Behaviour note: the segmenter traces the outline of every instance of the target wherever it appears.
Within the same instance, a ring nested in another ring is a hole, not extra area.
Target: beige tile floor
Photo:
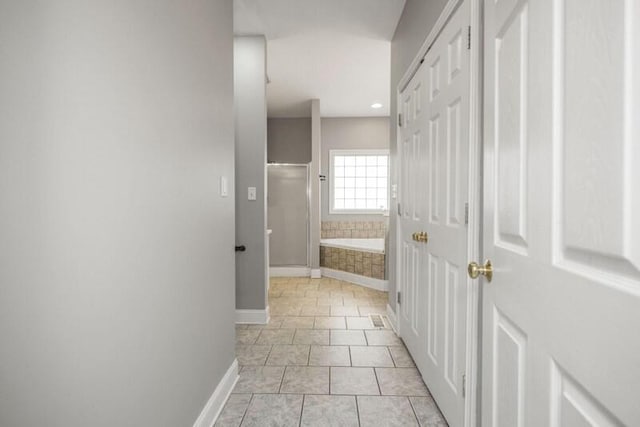
[[[369,318],[370,313],[386,316],[387,293],[373,290],[347,282],[333,279],[271,278],[269,294],[271,319],[268,325],[236,325],[236,352],[240,368],[240,379],[215,425],[220,427],[257,426],[316,426],[320,427],[341,426],[448,426],[430,395],[401,339],[390,328],[374,328]]]

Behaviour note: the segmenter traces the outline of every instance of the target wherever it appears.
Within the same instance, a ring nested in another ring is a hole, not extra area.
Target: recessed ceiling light
[[[380,103],[375,103],[371,105],[371,108],[377,109],[382,108],[382,104]]]

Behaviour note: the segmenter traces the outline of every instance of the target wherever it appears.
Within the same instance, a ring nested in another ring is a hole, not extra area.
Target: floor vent
[[[381,315],[373,314],[375,315],[369,315],[370,320],[374,327],[379,328],[384,328],[386,327],[383,319]]]

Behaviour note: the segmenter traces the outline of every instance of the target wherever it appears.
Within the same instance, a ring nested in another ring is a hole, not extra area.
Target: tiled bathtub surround
[[[367,315],[373,314],[385,315],[388,294],[335,279],[271,278],[269,300],[272,316],[268,325],[237,325],[237,357],[241,366],[240,378],[217,423],[217,427],[284,426],[344,426],[363,427],[395,426],[447,427],[442,417],[403,343],[390,328],[374,328]]]
[[[385,255],[367,252],[320,246],[320,265],[323,267],[334,269],[382,280],[385,278]]]
[[[321,238],[385,238],[387,228],[386,221],[322,221],[321,226]]]

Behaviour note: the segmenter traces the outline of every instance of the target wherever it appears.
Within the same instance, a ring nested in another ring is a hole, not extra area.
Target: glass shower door
[[[268,177],[267,211],[268,219],[268,228],[272,230],[270,241],[270,265],[275,267],[292,266],[308,266],[308,165],[280,164],[269,164],[267,168]]]

